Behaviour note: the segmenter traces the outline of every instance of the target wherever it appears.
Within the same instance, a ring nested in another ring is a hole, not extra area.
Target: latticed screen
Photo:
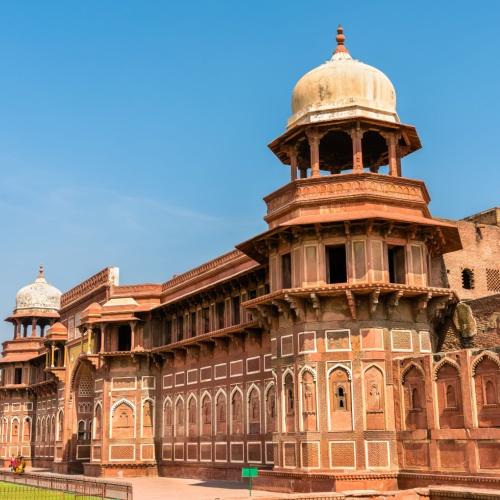
[[[495,291],[500,292],[500,270],[496,269],[486,269],[486,275],[487,289],[491,291]]]

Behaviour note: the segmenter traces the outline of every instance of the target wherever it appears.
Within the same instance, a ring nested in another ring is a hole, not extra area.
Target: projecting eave
[[[421,216],[416,216],[398,213],[390,214],[385,214],[375,211],[366,211],[362,213],[320,214],[300,216],[282,223],[277,227],[260,234],[236,246],[241,251],[260,263],[265,263],[267,259],[267,253],[264,249],[263,242],[277,238],[279,234],[285,231],[291,231],[295,227],[316,226],[336,224],[367,222],[391,224],[401,224],[405,226],[424,226],[437,229],[441,236],[441,252],[446,253],[461,250],[462,246],[457,226],[455,222],[434,219]]]

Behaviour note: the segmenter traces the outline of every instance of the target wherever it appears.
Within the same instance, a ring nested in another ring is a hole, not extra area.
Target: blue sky
[[[500,6],[495,2],[443,2],[275,0],[243,2],[225,0],[173,2],[161,1],[26,1],[1,3],[0,10],[0,225],[2,232],[0,290],[0,312],[5,316],[12,310],[16,290],[34,278],[40,262],[46,265],[48,281],[65,290],[107,265],[120,266],[122,283],[160,282],[231,249],[236,244],[265,229],[263,196],[288,181],[288,172],[265,146],[282,132],[290,112],[290,93],[299,76],[331,56],[337,23],[344,24],[349,51],[356,58],[381,69],[392,79],[398,93],[398,111],[402,121],[417,126],[424,148],[403,161],[403,175],[425,180],[432,198],[433,214],[456,219],[500,203],[498,119],[499,105],[498,23]],[[10,326],[4,324],[2,338],[10,335]]]

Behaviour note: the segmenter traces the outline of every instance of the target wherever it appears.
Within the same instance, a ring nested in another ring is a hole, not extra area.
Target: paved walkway
[[[208,480],[186,479],[162,477],[149,477],[127,478],[123,479],[133,484],[133,490],[134,500],[228,500],[249,498],[249,493],[247,487],[244,483],[238,482]],[[272,497],[283,498],[281,494],[252,490],[252,498]]]

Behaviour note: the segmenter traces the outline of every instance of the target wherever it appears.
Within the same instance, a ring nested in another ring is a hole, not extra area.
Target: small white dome
[[[53,286],[47,283],[44,274],[44,270],[43,266],[40,266],[39,274],[36,280],[32,283],[21,288],[16,295],[16,311],[31,309],[40,309],[58,312],[60,308],[61,292]]]
[[[394,87],[388,77],[378,69],[353,59],[344,45],[343,29],[339,25],[337,37],[337,49],[330,60],[308,72],[297,82],[292,95],[292,115],[288,121],[288,128],[303,124],[358,117],[370,118],[398,123],[399,119],[396,110],[396,95]]]

